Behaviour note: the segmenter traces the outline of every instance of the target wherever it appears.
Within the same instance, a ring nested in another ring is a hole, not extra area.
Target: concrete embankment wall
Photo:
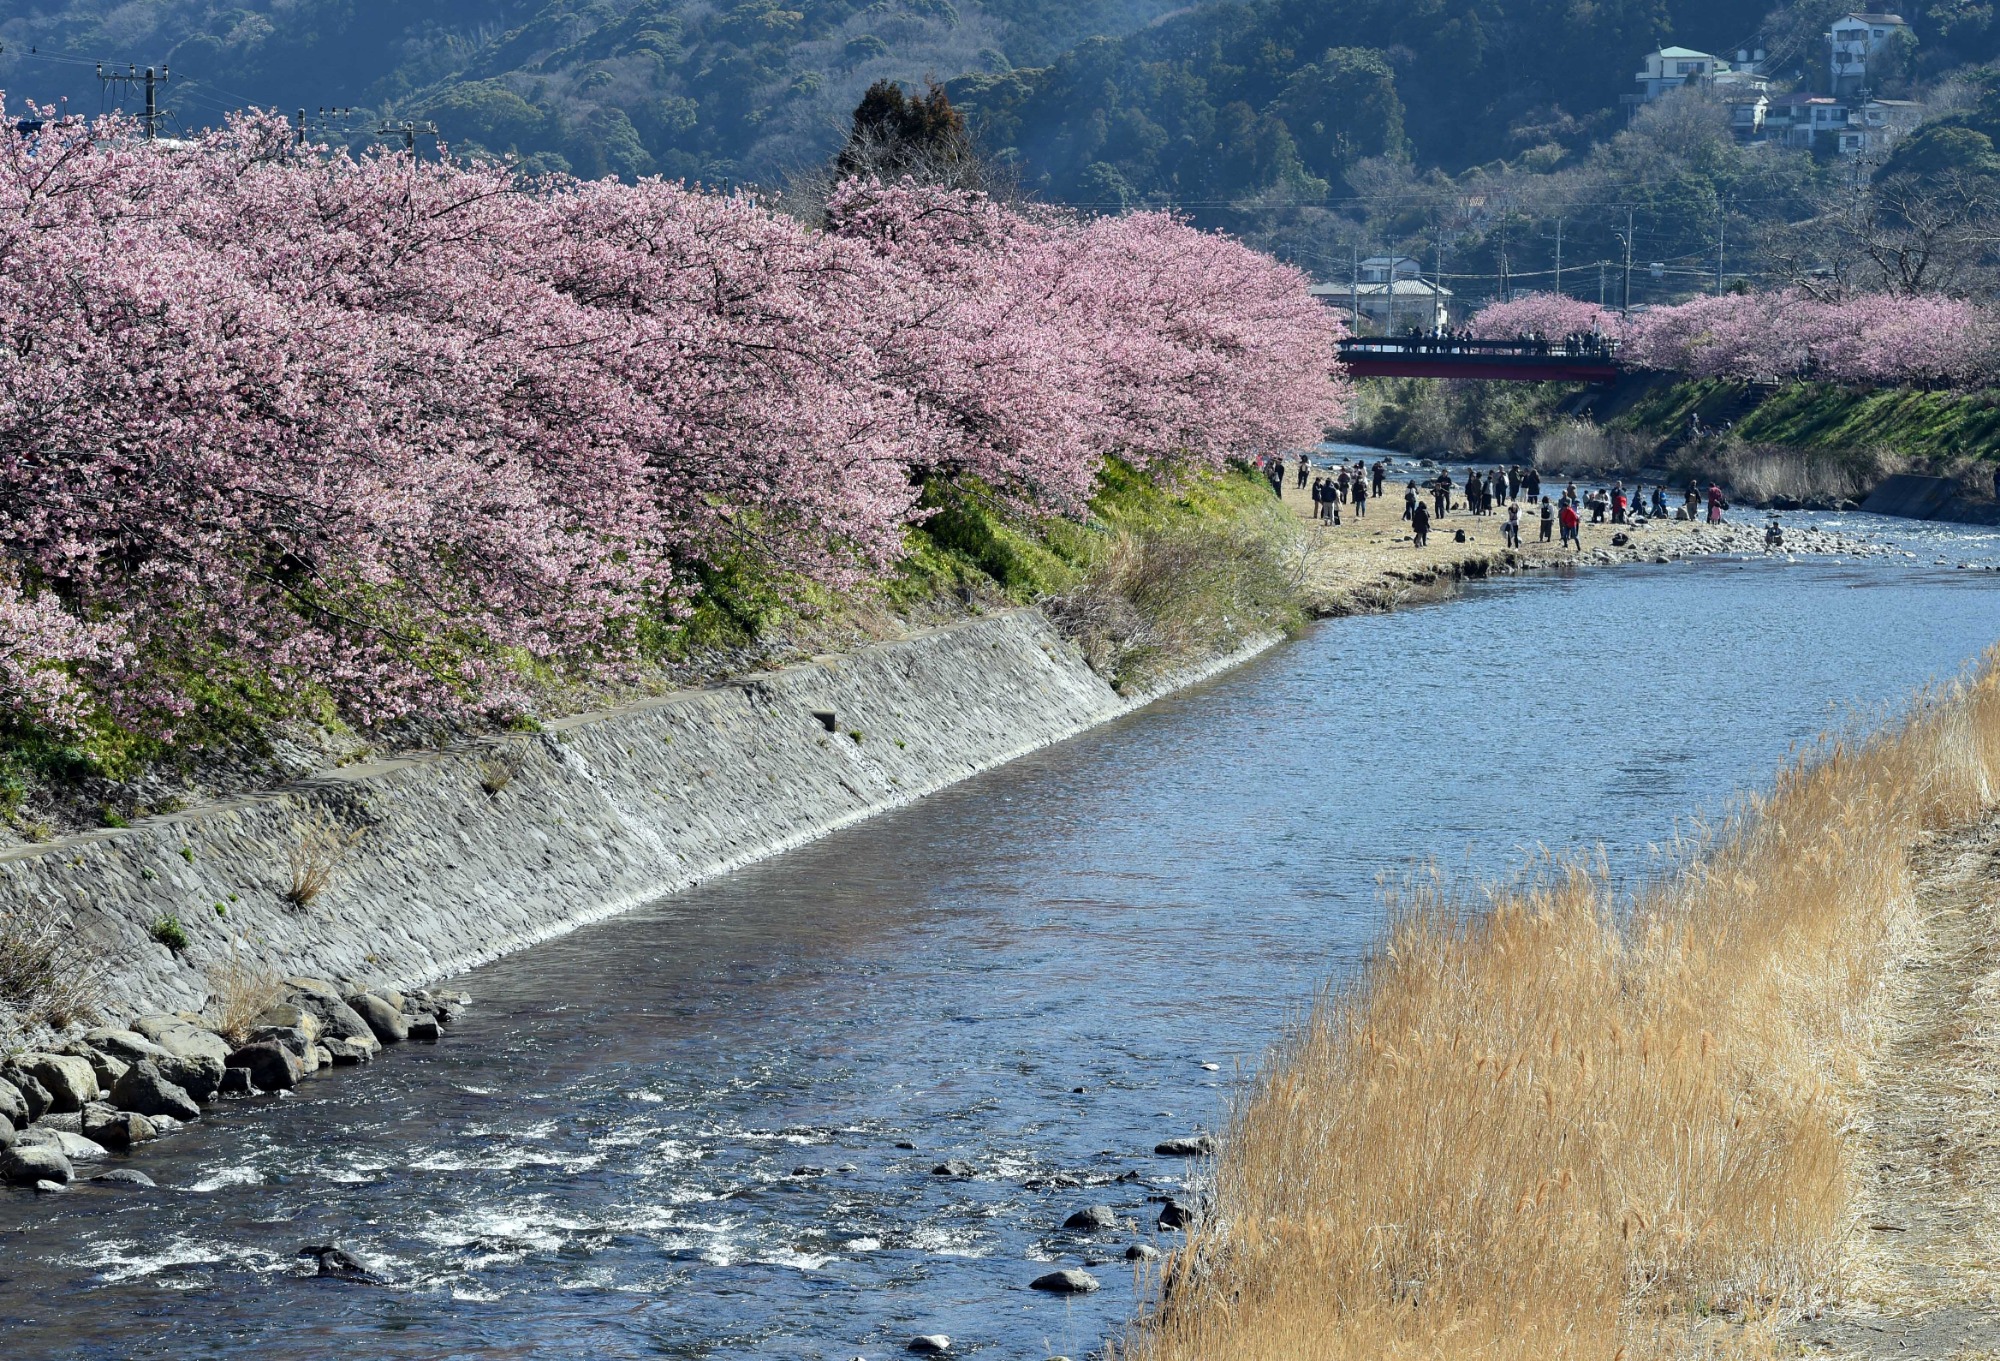
[[[35,903],[65,912],[106,962],[102,1003],[110,1015],[203,1006],[233,954],[287,974],[372,977],[412,988],[819,836],[1122,714],[1148,698],[1118,696],[1036,610],[1018,610],[692,692],[551,723],[544,732],[466,751],[427,753],[340,769],[284,789],[0,855],[0,905]],[[287,902],[296,850],[317,826],[362,832],[326,890],[303,907]],[[190,943],[179,955],[150,938],[152,924],[170,914],[184,924]],[[1151,692],[1215,672],[1273,641],[1265,640]]]

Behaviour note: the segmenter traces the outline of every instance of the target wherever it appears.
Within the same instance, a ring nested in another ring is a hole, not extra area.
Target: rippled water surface
[[[310,1083],[295,1097],[234,1104],[134,1158],[159,1191],[0,1198],[0,1353],[10,1357],[883,1357],[916,1332],[949,1332],[960,1350],[1007,1357],[1081,1356],[1121,1329],[1135,1298],[1123,1245],[1155,1237],[1148,1196],[1177,1190],[1188,1167],[1149,1153],[1158,1139],[1215,1124],[1234,1084],[1321,980],[1353,968],[1379,930],[1378,879],[1429,857],[1471,875],[1505,874],[1541,844],[1605,847],[1617,867],[1636,870],[1689,812],[1761,783],[1796,742],[1963,665],[2000,634],[2000,577],[1956,565],[2000,562],[1992,534],[1843,517],[1915,554],[1892,561],[1718,561],[1494,581],[1436,608],[1330,623],[1219,681],[818,844],[487,967],[461,981],[477,1002],[445,1041]],[[299,1278],[298,1246],[330,1240],[372,1261],[391,1283],[361,1287]],[[1027,1290],[1040,1272],[1100,1259],[1101,1293],[1071,1302]],[[1066,1213],[1088,1203],[1111,1203],[1134,1227],[1087,1241],[1057,1230]],[[969,1181],[931,1174],[947,1158],[973,1165]]]

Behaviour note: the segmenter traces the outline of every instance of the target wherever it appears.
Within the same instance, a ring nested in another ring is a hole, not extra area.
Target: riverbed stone
[[[303,1071],[300,1061],[291,1051],[274,1042],[264,1041],[245,1045],[230,1054],[226,1063],[231,1070],[246,1070],[250,1080],[258,1089],[266,1092],[291,1089],[297,1086]]]
[[[219,1092],[225,1071],[227,1050],[226,1046],[222,1057],[207,1052],[172,1054],[155,1065],[166,1079],[179,1087],[198,1102],[208,1100]]]
[[[314,1047],[313,1035],[300,1028],[272,1026],[260,1026],[250,1032],[245,1038],[245,1044],[268,1042],[280,1044],[303,1062]]]
[[[439,1023],[432,1015],[420,1015],[408,1020],[408,1039],[412,1041],[435,1042],[441,1039],[442,1030]]]
[[[293,994],[292,1003],[313,1015],[319,1024],[319,1041],[324,1044],[331,1040],[342,1040],[368,1049],[371,1053],[379,1044],[367,1022],[338,996],[302,988]]]
[[[1156,1145],[1154,1151],[1156,1155],[1185,1157],[1212,1156],[1216,1151],[1216,1143],[1211,1135],[1200,1135],[1175,1137],[1162,1141]]]
[[[69,1041],[55,1050],[56,1053],[81,1059],[90,1064],[96,1076],[100,1092],[108,1089],[129,1065],[129,1060],[100,1051],[79,1038]]]
[[[177,1028],[164,1031],[157,1037],[156,1043],[174,1058],[189,1059],[213,1059],[219,1064],[225,1061],[230,1050],[230,1044],[219,1035],[207,1029],[189,1024],[184,1024]]]
[[[156,1129],[145,1117],[130,1111],[120,1110],[106,1103],[93,1103],[82,1112],[82,1135],[106,1148],[117,1152],[156,1138]]]
[[[366,1024],[377,1040],[386,1045],[405,1041],[409,1034],[408,1026],[400,1010],[373,992],[355,992],[344,999],[346,1003]]]
[[[17,1136],[15,1147],[42,1147],[55,1149],[71,1162],[100,1161],[109,1156],[109,1150],[99,1142],[72,1131],[34,1126]]]
[[[9,1147],[14,1143],[16,1136],[16,1127],[8,1117],[0,1114],[0,1150]]]
[[[953,1159],[936,1165],[932,1170],[933,1175],[961,1179],[969,1179],[976,1175],[976,1170],[970,1163],[963,1160]]]
[[[252,1022],[253,1039],[257,1037],[256,1032],[275,1030],[299,1033],[307,1044],[317,1040],[320,1032],[320,1021],[314,1013],[293,1003],[282,1003],[265,1009]]]
[[[118,1108],[149,1117],[164,1115],[180,1120],[199,1119],[200,1106],[187,1091],[167,1078],[158,1065],[148,1059],[134,1064],[109,1094],[110,1102]]]
[[[17,1123],[25,1124],[38,1119],[52,1108],[52,1098],[46,1087],[31,1073],[27,1072],[16,1063],[10,1062],[0,1068],[0,1078],[8,1082],[21,1097],[26,1119]]]
[[[28,1104],[18,1088],[10,1081],[0,1077],[0,1116],[16,1127],[24,1125],[30,1120]]]
[[[50,1093],[52,1110],[59,1112],[76,1112],[99,1095],[96,1072],[86,1060],[75,1056],[46,1053],[30,1053],[20,1061],[23,1069],[33,1075]]]
[[[1192,1226],[1196,1222],[1197,1214],[1195,1208],[1177,1199],[1169,1198],[1164,1203],[1157,1221],[1159,1228],[1173,1230],[1184,1229]]]
[[[1068,1216],[1063,1223],[1063,1228],[1069,1230],[1092,1232],[1117,1228],[1118,1222],[1115,1213],[1111,1206],[1099,1204],[1079,1209]]]
[[[117,1168],[98,1173],[89,1178],[90,1183],[111,1186],[126,1186],[138,1188],[157,1188],[157,1182],[145,1173],[129,1168]]]
[[[33,1187],[44,1180],[65,1186],[73,1179],[74,1173],[71,1163],[57,1147],[17,1144],[0,1151],[0,1181],[13,1186]]]
[[[165,1051],[137,1031],[126,1029],[103,1027],[87,1030],[80,1038],[94,1050],[119,1059],[129,1064],[142,1059],[156,1059],[164,1055]]]
[[[217,1096],[224,1098],[248,1097],[257,1094],[257,1089],[248,1070],[241,1067],[226,1068]]]
[[[1159,1249],[1148,1244],[1140,1243],[1134,1243],[1127,1246],[1124,1255],[1127,1260],[1134,1261],[1146,1261],[1157,1260],[1162,1255]]]
[[[940,1355],[948,1353],[951,1349],[951,1338],[947,1335],[939,1334],[913,1336],[906,1345],[906,1351],[918,1354]]]
[[[328,1063],[339,1066],[360,1064],[371,1062],[380,1046],[371,1036],[365,1042],[359,1039],[345,1037],[327,1036],[322,1039],[320,1047],[328,1056]]]
[[[1100,1288],[1100,1284],[1095,1277],[1080,1269],[1066,1268],[1045,1274],[1030,1281],[1030,1288],[1040,1291],[1059,1294],[1082,1294],[1094,1292]]]

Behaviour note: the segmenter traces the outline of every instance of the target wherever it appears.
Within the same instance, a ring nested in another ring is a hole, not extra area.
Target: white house
[[[1678,89],[1689,83],[1703,83],[1717,75],[1732,69],[1727,61],[1714,55],[1682,47],[1669,46],[1645,56],[1643,69],[1636,74],[1635,79],[1641,86],[1640,102],[1653,102],[1671,90]]]
[[[1849,94],[1870,85],[1870,66],[1890,45],[1906,41],[1910,31],[1906,22],[1898,15],[1882,13],[1850,13],[1835,22],[1824,36],[1829,44],[1829,72],[1835,94]]]
[[[1870,100],[1849,111],[1846,128],[1840,132],[1838,150],[1844,156],[1872,156],[1885,151],[1898,139],[1921,123],[1925,111],[1919,102],[1906,100]]]
[[[1310,286],[1309,293],[1330,307],[1352,311],[1373,324],[1382,334],[1394,334],[1412,329],[1429,330],[1446,324],[1452,291],[1423,277],[1420,262],[1409,256],[1376,256],[1360,261],[1354,279]]]
[[[1830,138],[1846,129],[1849,109],[1846,103],[1828,96],[1804,93],[1773,96],[1768,101],[1763,122],[1763,139],[1785,145],[1811,149],[1822,133]]]

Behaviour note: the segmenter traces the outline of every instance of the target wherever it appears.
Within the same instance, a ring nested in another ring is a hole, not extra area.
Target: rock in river
[[[913,1336],[906,1345],[906,1350],[913,1353],[938,1355],[949,1353],[952,1341],[948,1335],[939,1334]]]
[[[226,1060],[229,1068],[247,1070],[254,1086],[263,1091],[289,1090],[297,1086],[303,1071],[300,1059],[278,1042],[262,1041],[245,1045],[231,1053]]]
[[[1056,1294],[1080,1294],[1093,1292],[1100,1288],[1099,1282],[1087,1272],[1073,1268],[1055,1271],[1037,1278],[1030,1283],[1032,1289]]]
[[[1170,1138],[1157,1144],[1154,1151],[1156,1155],[1185,1157],[1210,1156],[1216,1152],[1216,1144],[1211,1135],[1201,1135]]]
[[[364,1021],[376,1040],[384,1044],[401,1043],[409,1037],[408,1024],[400,1012],[386,1000],[372,992],[357,992],[343,999],[347,1006]]]
[[[953,1159],[937,1165],[932,1169],[933,1175],[963,1179],[969,1179],[975,1175],[976,1169],[967,1161]]]
[[[154,1062],[146,1060],[135,1063],[113,1088],[109,1099],[116,1107],[146,1116],[166,1115],[181,1120],[199,1119],[200,1107],[187,1091],[169,1080]]]
[[[1117,1228],[1117,1219],[1115,1213],[1109,1205],[1094,1205],[1076,1211],[1067,1217],[1063,1224],[1064,1229],[1091,1232]]]
[[[1192,1226],[1196,1221],[1197,1215],[1194,1208],[1176,1199],[1169,1198],[1164,1204],[1158,1219],[1158,1226],[1164,1229],[1182,1229]]]
[[[51,1146],[23,1146],[18,1144],[0,1151],[0,1182],[16,1186],[33,1187],[44,1181],[65,1185],[73,1179],[73,1172],[70,1162],[59,1150]]]
[[[109,1149],[122,1150],[155,1138],[158,1131],[145,1117],[130,1111],[120,1110],[103,1103],[92,1103],[82,1113],[81,1133],[89,1139]]]
[[[128,1186],[142,1188],[154,1188],[158,1185],[151,1177],[142,1172],[127,1168],[118,1168],[96,1174],[89,1179],[90,1183],[118,1186]]]
[[[1127,1246],[1124,1254],[1127,1260],[1138,1261],[1148,1261],[1158,1259],[1162,1254],[1158,1249],[1148,1244],[1140,1243],[1135,1243]]]

